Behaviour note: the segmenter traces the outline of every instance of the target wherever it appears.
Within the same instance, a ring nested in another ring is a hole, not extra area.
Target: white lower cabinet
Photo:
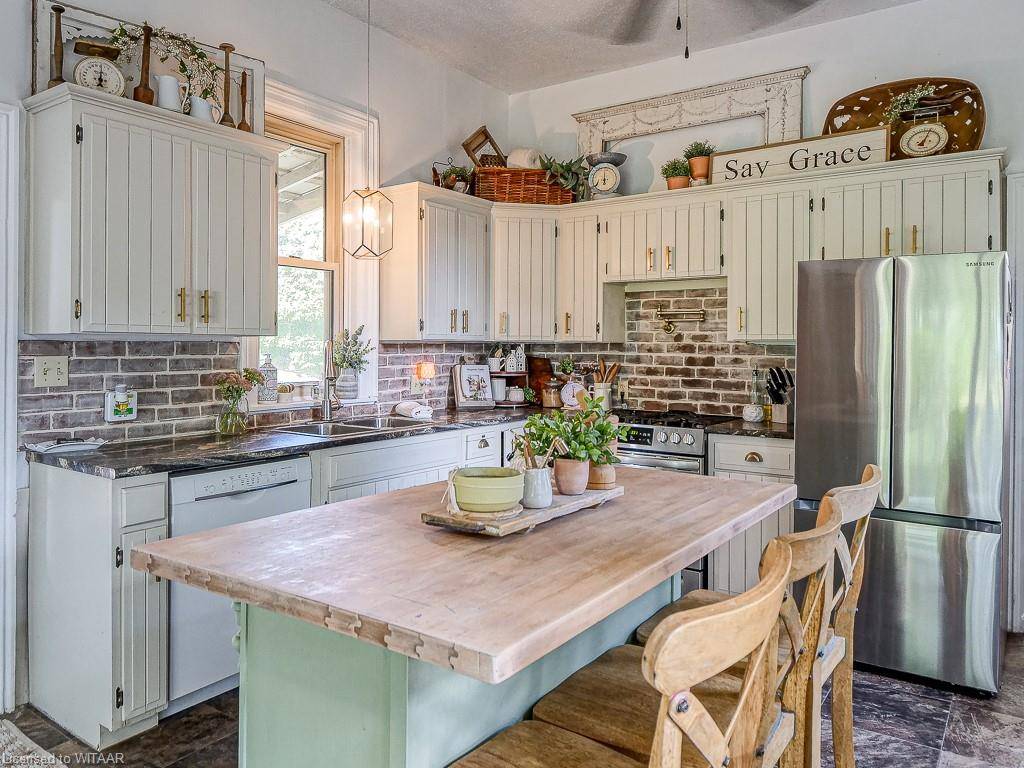
[[[168,486],[166,473],[114,480],[33,463],[30,467],[30,516],[28,572],[30,678],[29,702],[94,749],[105,748],[156,725],[157,713],[167,705],[168,582],[131,568],[129,560],[132,547],[165,538],[168,530]]]
[[[792,440],[711,435],[709,443],[709,458],[713,476],[767,483],[793,483],[794,449]],[[758,568],[762,552],[769,541],[777,536],[793,532],[793,505],[790,504],[747,530],[713,552],[710,557],[709,587],[715,591],[737,594],[753,587],[758,581]]]

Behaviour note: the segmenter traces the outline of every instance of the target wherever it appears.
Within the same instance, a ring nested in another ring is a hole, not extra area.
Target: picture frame
[[[52,6],[59,5],[65,9],[62,15],[64,46],[63,77],[68,82],[72,82],[75,65],[85,56],[74,51],[74,40],[108,41],[120,23],[141,27],[142,22],[129,19],[121,19],[69,3],[56,0],[32,0],[31,79],[31,93],[35,94],[46,89],[49,81],[54,38]],[[242,70],[248,71],[249,91],[246,113],[254,134],[264,135],[266,65],[263,61],[235,51],[231,56],[231,115],[240,115],[240,84]],[[151,75],[170,74],[180,77],[176,64],[170,60],[163,62],[153,53],[150,63]],[[130,82],[126,92],[129,99],[132,89],[139,81],[139,62],[133,61],[122,70]],[[217,45],[197,41],[198,45],[220,66],[223,62],[223,53]],[[216,87],[217,98],[223,101],[223,78],[219,77]],[[152,19],[151,24],[159,26],[159,19]]]
[[[495,404],[491,387],[490,370],[486,364],[460,364],[452,367],[451,372],[456,409],[494,408]]]

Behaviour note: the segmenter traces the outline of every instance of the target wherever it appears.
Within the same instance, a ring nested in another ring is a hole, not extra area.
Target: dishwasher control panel
[[[308,456],[296,459],[292,459],[208,472],[204,472],[172,478],[172,497],[176,503],[236,495],[311,479],[310,462]]]

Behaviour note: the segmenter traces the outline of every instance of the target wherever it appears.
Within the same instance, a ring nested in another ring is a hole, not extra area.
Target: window
[[[342,139],[269,114],[266,119],[266,134],[290,145],[279,156],[278,189],[278,336],[259,338],[257,360],[270,353],[281,383],[319,382],[322,374],[324,342],[340,328],[342,257],[340,234],[340,215],[343,182]]]

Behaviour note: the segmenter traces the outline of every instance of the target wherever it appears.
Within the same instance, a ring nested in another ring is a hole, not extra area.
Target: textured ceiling
[[[372,17],[374,25],[479,79],[510,93],[514,93],[682,54],[684,37],[675,29],[678,0],[426,0],[373,0]],[[915,1],[910,0],[689,0],[690,53],[753,38],[809,26]],[[364,21],[366,17],[366,0],[321,0]]]

